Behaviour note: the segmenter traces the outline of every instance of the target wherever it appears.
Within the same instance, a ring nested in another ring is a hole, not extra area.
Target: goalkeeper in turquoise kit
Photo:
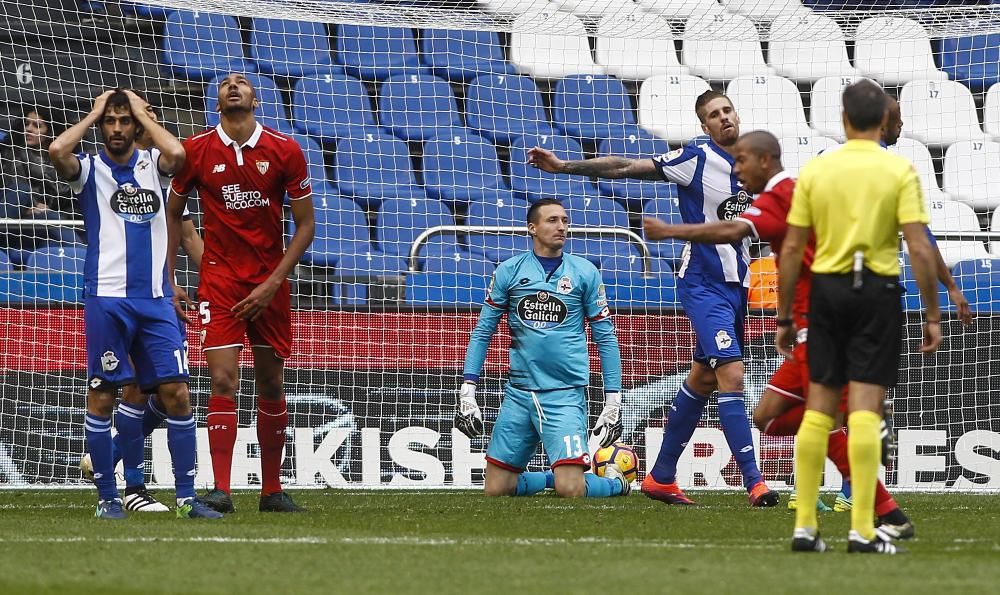
[[[553,487],[563,497],[609,497],[629,494],[631,487],[617,468],[610,464],[604,477],[586,473],[595,449],[613,444],[622,434],[620,414],[621,357],[601,277],[595,266],[585,259],[563,253],[569,221],[565,210],[557,199],[539,199],[528,211],[528,229],[534,249],[505,261],[497,268],[466,354],[463,385],[460,390],[455,426],[470,438],[483,435],[483,417],[474,395],[489,344],[502,317],[506,313],[511,336],[509,379],[486,454],[485,494],[495,496],[507,495],[526,496]],[[598,347],[607,402],[592,432],[588,434],[587,388],[590,376],[585,320],[590,323],[593,338]],[[541,442],[552,472],[524,472]]]

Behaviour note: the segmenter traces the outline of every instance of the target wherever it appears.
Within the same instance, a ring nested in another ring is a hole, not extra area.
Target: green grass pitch
[[[238,512],[220,521],[182,521],[169,514],[134,514],[125,522],[112,522],[93,519],[94,493],[75,491],[0,491],[0,594],[217,593],[221,594],[284,593],[706,593],[843,593],[997,593],[1000,583],[1000,499],[995,495],[900,494],[898,499],[916,523],[917,538],[905,544],[910,552],[898,557],[846,555],[844,546],[850,514],[821,513],[822,531],[836,550],[828,554],[792,554],[788,548],[794,513],[786,509],[748,509],[743,493],[693,493],[700,506],[692,508],[668,507],[637,494],[622,499],[566,501],[553,496],[489,499],[474,491],[295,491],[296,500],[310,510],[301,516],[256,513],[256,493],[238,493],[235,499]]]

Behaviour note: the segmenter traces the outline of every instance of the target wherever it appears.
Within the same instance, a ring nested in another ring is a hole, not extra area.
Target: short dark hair
[[[697,97],[695,104],[695,108],[696,114],[701,122],[704,122],[701,111],[704,106],[711,101],[718,98],[723,98],[729,101],[730,105],[733,105],[731,100],[728,96],[721,92],[710,89],[704,92]]]
[[[119,88],[114,90],[112,94],[108,98],[105,105],[105,112],[114,108],[126,107],[131,113],[131,106],[130,101],[124,90]]]
[[[150,107],[158,119],[161,117],[160,110],[148,100],[145,94],[142,90],[132,88],[131,91],[141,99],[147,103]]]
[[[779,140],[770,132],[762,130],[755,130],[741,135],[737,142],[742,143],[753,153],[759,156],[765,154],[769,155],[774,161],[780,163],[781,155],[781,148]]]
[[[562,206],[562,202],[557,199],[553,198],[542,198],[535,202],[529,207],[527,215],[527,223],[536,223],[539,216],[538,213],[541,207],[549,205],[557,205]]]
[[[855,129],[859,131],[866,131],[880,127],[887,108],[886,94],[879,86],[868,80],[862,80],[846,87],[842,94],[843,107],[848,123]]]

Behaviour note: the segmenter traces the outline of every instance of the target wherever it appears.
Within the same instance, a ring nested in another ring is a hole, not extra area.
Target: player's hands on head
[[[138,113],[146,114],[146,107],[148,103],[137,95],[132,89],[125,89],[124,92],[129,100],[133,114],[140,114]]]
[[[114,90],[106,90],[96,97],[91,114],[99,117],[103,116],[108,98],[114,93]]]
[[[621,398],[620,393],[606,393],[606,403],[595,424],[587,444],[596,443],[601,448],[610,446],[620,439],[623,431],[621,416]]]
[[[645,239],[651,241],[658,241],[666,239],[669,237],[668,230],[669,225],[665,222],[658,218],[652,217],[643,217],[643,227]]]
[[[919,349],[921,353],[926,353],[928,354],[936,352],[940,346],[942,338],[941,334],[940,321],[925,321],[923,325],[923,338]]]
[[[553,152],[536,146],[529,150],[527,154],[528,164],[538,169],[551,173],[561,173],[564,162],[556,156]]]
[[[280,286],[281,285],[266,281],[259,285],[245,298],[232,307],[231,311],[235,314],[237,318],[250,321],[256,320],[264,311],[270,303]]]
[[[173,302],[176,313],[180,319],[189,324],[192,322],[186,311],[195,309],[194,303],[184,288],[173,284]]]
[[[786,326],[778,326],[775,336],[775,347],[778,353],[788,360],[794,359],[792,353],[796,343],[797,329],[793,324]]]
[[[970,305],[967,299],[961,290],[957,287],[953,287],[949,292],[949,297],[951,301],[956,307],[957,317],[964,326],[970,326],[973,318]]]
[[[453,426],[469,438],[475,438],[483,435],[484,429],[482,414],[475,397],[476,389],[476,384],[467,381],[462,384],[459,390],[457,409]]]

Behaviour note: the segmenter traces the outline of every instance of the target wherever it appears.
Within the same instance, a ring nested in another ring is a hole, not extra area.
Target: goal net
[[[182,138],[217,124],[218,80],[228,72],[245,72],[257,90],[259,122],[299,141],[307,156],[317,215],[317,238],[292,276],[294,344],[284,380],[291,418],[282,477],[288,486],[481,486],[486,439],[470,440],[451,428],[465,348],[495,265],[528,246],[523,229],[529,204],[545,196],[562,199],[574,226],[566,249],[597,264],[607,287],[623,355],[625,440],[640,452],[643,472],[655,457],[671,401],[688,371],[696,340],[676,296],[683,243],[644,241],[642,217],[681,221],[677,184],[545,174],[525,164],[528,149],[540,145],[567,160],[609,155],[645,158],[708,141],[693,108],[696,96],[711,88],[729,94],[744,130],[767,129],[781,139],[784,166],[794,174],[809,158],[844,141],[839,98],[844,86],[867,76],[901,103],[902,135],[887,148],[910,159],[919,173],[941,252],[977,317],[963,328],[947,293],[944,347],[935,356],[919,356],[920,306],[907,254],[900,252],[908,320],[900,385],[890,393],[888,414],[897,439],[885,477],[891,488],[996,491],[1000,486],[1000,402],[995,398],[1000,346],[993,254],[1000,251],[996,210],[1000,200],[1000,8],[981,2],[918,0],[551,0],[328,1],[324,0],[175,0],[147,3],[106,0],[0,0],[0,226],[0,486],[80,486],[86,368],[81,294],[85,248],[77,203],[47,161],[47,142],[87,113],[100,90],[116,87],[142,89],[166,126]],[[745,343],[747,409],[751,411],[780,360],[773,348],[774,262],[766,246],[755,245]],[[720,429],[714,398],[678,467],[684,487],[739,488],[739,473]],[[239,391],[240,425],[233,485],[259,485],[252,371],[246,357]],[[200,425],[198,486],[212,483],[204,417],[210,390],[196,322],[189,328],[192,399]],[[510,340],[502,330],[492,344],[479,392],[489,431],[499,408]],[[755,433],[762,471],[773,487],[791,487],[793,440]],[[147,441],[147,474],[150,484],[172,484],[164,429]],[[599,365],[592,347],[591,416],[602,406]],[[181,256],[177,281],[194,291],[198,269]],[[737,216],[752,198],[736,190],[723,215]],[[100,134],[91,130],[80,150],[97,151]],[[200,226],[202,208],[191,200],[192,219]],[[840,487],[831,466],[825,485]],[[545,465],[540,451],[530,467]]]

